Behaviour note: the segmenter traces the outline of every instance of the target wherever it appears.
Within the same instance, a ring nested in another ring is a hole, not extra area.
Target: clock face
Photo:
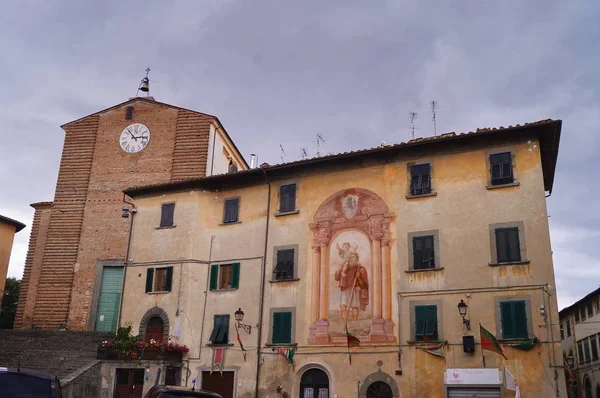
[[[122,149],[126,152],[131,153],[136,153],[140,151],[145,148],[148,144],[150,139],[150,132],[148,128],[144,125],[139,123],[134,123],[124,129],[120,135],[120,145]]]

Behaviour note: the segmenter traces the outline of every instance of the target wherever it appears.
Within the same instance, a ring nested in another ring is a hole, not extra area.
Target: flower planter
[[[167,351],[164,359],[170,363],[178,363],[182,362],[182,353],[177,351]]]
[[[141,358],[145,360],[154,360],[158,359],[160,352],[161,351],[155,350],[146,350],[141,353]]]
[[[129,351],[129,359],[134,360],[140,359],[139,358],[139,353],[135,351],[131,351],[130,353]]]

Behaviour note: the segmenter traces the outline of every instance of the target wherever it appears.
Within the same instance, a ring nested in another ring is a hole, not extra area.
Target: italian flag
[[[503,352],[501,347],[497,340],[493,334],[487,330],[480,324],[480,334],[482,350],[488,350],[496,353],[502,356],[507,359]]]
[[[280,354],[286,358],[290,366],[291,365],[295,365],[294,354],[295,356],[295,348],[289,349],[287,349],[281,348],[279,351]]]

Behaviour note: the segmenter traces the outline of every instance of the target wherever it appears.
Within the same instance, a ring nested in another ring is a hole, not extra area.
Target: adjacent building
[[[567,359],[576,378],[580,396],[587,398],[600,397],[600,359],[599,355],[600,339],[600,288],[595,290],[573,304],[561,310],[559,314],[563,355]]]
[[[131,232],[126,263],[97,262],[96,275],[115,272],[125,277],[119,325],[129,325],[146,340],[174,337],[191,348],[180,363],[133,363],[128,366],[139,374],[138,390],[169,379],[173,383],[216,390],[226,397],[274,397],[284,393],[307,398],[392,397],[510,397],[512,393],[503,387],[504,368],[513,374],[524,397],[565,397],[566,391],[545,195],[552,191],[562,121],[545,120],[525,125],[418,139],[405,143],[287,163],[186,180],[147,184],[143,180],[124,192],[131,200]],[[135,378],[119,371],[124,365],[115,362],[108,371],[107,388],[122,389]],[[506,357],[480,349],[480,324],[497,337]]]
[[[25,224],[10,218],[0,215],[0,293],[4,292],[9,263],[15,234],[21,231],[25,226]],[[3,293],[0,297],[0,304],[2,301]]]

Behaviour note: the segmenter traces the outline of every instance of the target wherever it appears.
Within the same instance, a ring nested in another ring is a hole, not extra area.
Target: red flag
[[[488,350],[496,353],[502,356],[507,359],[503,352],[502,348],[493,334],[480,325],[480,333],[482,350]]]
[[[239,334],[239,331],[236,327],[237,339],[237,340],[239,344],[242,351],[243,355],[244,362],[246,362],[247,357],[247,353],[245,348],[244,347]]]
[[[212,373],[215,369],[219,369],[222,375],[224,363],[224,351],[225,349],[221,347],[217,347],[219,348],[213,348],[214,352],[213,359],[213,365],[212,365],[210,373],[212,374]]]

